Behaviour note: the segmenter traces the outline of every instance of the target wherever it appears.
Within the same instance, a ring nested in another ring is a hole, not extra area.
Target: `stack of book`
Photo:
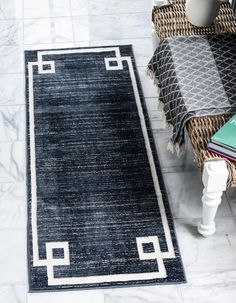
[[[224,157],[236,162],[236,114],[210,139],[210,141],[207,146],[208,150],[209,150]]]

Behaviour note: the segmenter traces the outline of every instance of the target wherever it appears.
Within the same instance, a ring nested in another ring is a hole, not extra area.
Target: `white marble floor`
[[[192,150],[189,143],[185,155],[180,159],[166,152],[166,146],[169,136],[168,131],[162,130],[161,114],[157,109],[157,92],[151,81],[145,74],[145,67],[152,53],[151,28],[151,0],[19,0],[0,0],[0,244],[0,303],[55,303],[87,303],[140,303],[162,303],[176,302],[187,303],[236,302],[236,190],[227,190],[217,216],[217,232],[213,237],[205,239],[196,234],[196,227],[201,211],[201,176],[194,162]],[[134,50],[156,142],[160,158],[175,222],[178,238],[188,281],[187,285],[174,285],[70,292],[65,299],[63,293],[27,295],[26,250],[25,147],[25,111],[24,88],[24,70],[23,49],[59,48],[75,46],[87,46],[121,44],[134,44]]]

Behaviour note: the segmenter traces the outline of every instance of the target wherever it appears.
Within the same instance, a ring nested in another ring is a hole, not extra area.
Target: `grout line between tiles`
[[[0,47],[18,47],[23,45],[23,38],[22,36],[22,41],[18,43],[14,42],[15,43],[6,43],[0,44]]]
[[[59,44],[75,42],[76,43],[89,43],[96,44],[102,41],[103,42],[112,43],[110,42],[115,43],[112,41],[116,41],[118,43],[124,41],[126,41],[122,43],[129,43],[129,41],[132,42],[132,40],[149,40],[152,38],[148,37],[138,37],[134,38],[125,38],[117,39],[111,40],[113,39],[101,40],[76,40],[76,39],[73,41],[64,41],[66,42],[61,41],[55,42]],[[51,43],[49,42],[38,42],[34,43],[24,43],[24,45],[36,45],[40,44],[41,45],[45,44],[46,45]],[[8,44],[7,44],[4,46],[12,46]],[[90,45],[93,46],[97,46],[95,45]]]
[[[0,144],[15,143],[19,142],[20,143],[25,143],[26,141],[26,139],[17,139],[15,140],[0,140]],[[1,180],[0,183],[2,183]]]
[[[22,14],[23,18],[22,23],[23,23],[22,28],[23,35],[22,39],[23,49],[23,74],[24,76],[25,75],[24,70],[25,72],[25,63],[24,48],[24,38],[25,34],[24,27],[24,0],[22,0]],[[23,81],[22,85],[23,83],[22,91],[25,92],[25,77],[23,76]],[[23,95],[24,101],[25,103],[25,93]]]
[[[103,41],[116,41],[131,40],[135,40],[150,39],[151,41],[151,35],[147,36],[131,37],[133,38],[129,37],[119,38],[111,39],[107,39],[89,40],[89,42],[96,43],[101,41],[105,42]],[[84,42],[82,41],[76,40],[75,42]]]
[[[24,178],[23,180],[19,180],[9,181],[0,181],[0,184],[20,184],[21,182],[21,184],[25,182]]]
[[[182,285],[178,285],[178,288],[180,292],[182,300],[183,303],[185,302],[183,295],[182,289]]]
[[[176,220],[189,220],[189,219],[193,221],[193,220],[197,220],[199,221],[203,218],[201,217],[188,217],[190,216],[182,217],[177,217],[173,215],[173,219]],[[231,218],[234,216],[232,215],[218,215],[216,216],[216,220],[218,219]]]
[[[24,106],[24,108],[26,104],[24,103],[10,104],[1,104],[0,102],[0,108],[5,107],[11,107],[11,108],[15,106],[19,106],[17,107],[21,106]]]
[[[25,225],[23,229],[25,234],[24,240],[25,244],[25,257],[24,262],[25,260],[25,265],[24,276],[25,274],[24,283],[24,302],[28,303],[28,273],[27,262],[28,264],[27,255],[28,257],[27,250],[27,208],[26,179],[26,170],[25,172],[26,166],[26,161],[25,161],[23,173],[23,180],[21,181],[15,182],[18,183],[24,184],[25,189],[24,196],[25,203],[24,207],[25,219]],[[26,111],[25,96],[25,57],[24,53],[25,35],[24,10],[24,1],[26,0],[22,0],[22,28],[22,46],[23,48],[21,52],[22,52],[23,60],[22,64],[23,64],[22,68],[23,72],[23,86],[21,87],[23,92],[24,92],[24,104],[21,104],[23,105]],[[25,139],[21,141],[24,145],[24,155],[26,152],[26,136]],[[24,121],[26,121],[26,117],[24,112]]]
[[[114,12],[112,13],[94,14],[95,13],[77,15],[73,15],[71,11],[71,15],[65,15],[51,16],[53,17],[48,16],[42,17],[44,16],[36,17],[24,17],[24,14],[23,16],[23,18],[6,18],[0,19],[0,22],[3,21],[23,20],[25,21],[30,20],[46,19],[49,19],[54,18],[52,19],[59,18],[71,18],[69,17],[75,18],[93,16],[108,16],[131,15],[145,15],[149,16],[151,12],[151,9],[146,11],[140,12],[122,12],[118,13]],[[23,15],[24,13],[24,11],[23,10]]]
[[[72,27],[73,43],[73,46],[75,46],[75,41],[76,43],[75,39],[76,41],[75,36],[75,31],[73,18],[72,11],[72,5],[71,0],[69,0],[70,15],[71,19]]]
[[[15,231],[16,230],[21,231],[25,230],[25,227],[8,227],[6,228],[0,228],[0,233],[6,231],[6,229],[9,231]],[[0,284],[1,286],[1,282]]]
[[[17,282],[15,283],[11,283],[11,287],[12,285],[15,286],[20,286],[25,287],[25,284],[24,284]],[[9,286],[9,283],[0,283],[0,287]],[[3,302],[1,303],[5,303],[7,302]],[[19,303],[21,303],[20,301]]]
[[[230,202],[229,201],[227,193],[227,189],[225,192],[225,194],[226,200],[229,207],[230,211],[232,215],[233,218],[235,215],[233,211],[233,209]]]

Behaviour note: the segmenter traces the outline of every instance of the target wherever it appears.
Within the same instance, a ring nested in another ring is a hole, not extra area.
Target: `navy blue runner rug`
[[[163,180],[150,129],[140,84],[135,65],[131,46],[111,46],[106,47],[32,51],[25,52],[26,64],[27,128],[28,154],[27,168],[28,202],[28,251],[29,285],[30,291],[39,291],[81,288],[126,286],[152,284],[183,283],[185,279]]]

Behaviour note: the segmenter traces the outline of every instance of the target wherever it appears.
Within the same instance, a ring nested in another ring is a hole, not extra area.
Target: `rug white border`
[[[29,106],[30,147],[31,190],[31,213],[32,235],[33,257],[33,267],[46,266],[48,279],[48,285],[74,285],[113,282],[160,279],[166,277],[166,271],[163,259],[175,258],[175,254],[170,231],[160,188],[153,156],[148,135],[147,129],[140,98],[134,70],[132,63],[131,57],[127,56],[121,56],[119,47],[104,47],[100,48],[72,49],[59,50],[41,51],[37,52],[38,62],[28,62]],[[37,224],[37,192],[36,169],[35,135],[34,126],[34,102],[33,79],[33,67],[37,65],[39,74],[52,73],[56,72],[56,65],[54,61],[44,61],[42,56],[49,55],[54,55],[80,53],[103,52],[114,52],[116,57],[104,58],[104,63],[107,70],[119,70],[123,69],[123,62],[126,61],[128,65],[138,112],[142,129],[153,181],[156,193],[158,205],[160,210],[168,251],[161,252],[158,238],[156,235],[136,238],[138,252],[140,260],[157,260],[158,271],[147,273],[139,273],[121,274],[105,275],[82,277],[54,278],[54,266],[70,265],[69,246],[69,242],[50,242],[46,243],[46,259],[39,259],[38,237]],[[61,248],[64,252],[64,257],[60,259],[53,259],[53,248]],[[154,248],[154,252],[150,253],[145,253],[143,249],[143,243],[153,243]],[[116,65],[109,64],[116,61]]]

